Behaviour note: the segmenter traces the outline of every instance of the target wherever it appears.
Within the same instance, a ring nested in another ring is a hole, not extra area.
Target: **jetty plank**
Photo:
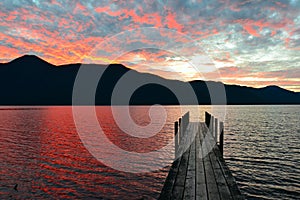
[[[196,156],[196,199],[200,199],[207,200],[208,198],[207,193],[205,172],[204,169],[204,162],[203,158],[202,145],[201,146],[202,141],[198,133],[196,136],[195,142],[196,152],[195,150]],[[200,128],[200,123],[198,123],[198,127]]]
[[[185,185],[184,195],[184,199],[195,199],[196,193],[196,166],[195,144],[195,139],[192,143],[190,150],[190,154],[189,158],[187,175]]]

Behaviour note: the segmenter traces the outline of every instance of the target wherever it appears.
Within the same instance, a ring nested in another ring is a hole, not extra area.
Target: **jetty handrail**
[[[208,128],[210,132],[214,138],[219,148],[222,155],[223,155],[224,143],[224,123],[221,121],[220,121],[209,113],[207,112],[205,112],[205,123]]]
[[[174,123],[175,145],[175,158],[178,158],[178,155],[179,147],[183,138],[185,137],[185,133],[188,126],[189,122],[190,115],[189,112],[187,112],[180,118],[179,119],[179,120]]]
[[[205,123],[209,130],[210,134],[214,137],[215,141],[218,146],[221,153],[223,156],[224,144],[224,123],[213,116],[209,113],[205,111]],[[175,148],[175,158],[178,158],[178,155],[179,147],[183,138],[187,136],[185,135],[189,122],[190,114],[191,113],[187,112],[177,121],[174,124],[174,128]]]

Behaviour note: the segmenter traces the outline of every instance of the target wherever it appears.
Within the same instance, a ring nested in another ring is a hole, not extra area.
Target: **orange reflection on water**
[[[167,173],[167,169],[163,169],[159,171],[140,174],[132,174],[118,171],[104,165],[93,157],[83,145],[78,135],[73,119],[71,107],[46,107],[39,109],[11,110],[0,110],[0,169],[1,173],[0,178],[0,195],[9,198],[68,198],[99,197],[115,199],[125,196],[129,198],[146,197],[157,198]],[[147,139],[135,138],[122,132],[114,122],[110,107],[97,107],[97,116],[100,123],[108,138],[116,145],[128,151],[145,152],[158,148],[162,146],[172,139],[173,135],[173,119],[170,119],[166,124],[165,130],[151,138]],[[137,108],[130,111],[137,123],[144,125],[148,123],[150,119],[146,117],[148,108]],[[18,184],[18,192],[13,190],[14,184]]]

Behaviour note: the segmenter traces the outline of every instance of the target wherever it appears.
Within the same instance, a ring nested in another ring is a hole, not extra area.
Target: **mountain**
[[[300,104],[300,94],[295,92],[289,91],[276,86],[270,86],[258,89],[249,87],[234,85],[225,85],[220,82],[206,81],[199,81],[183,82],[175,80],[168,80],[152,74],[142,73],[129,69],[120,64],[112,64],[108,66],[91,64],[74,64],[55,66],[35,56],[30,55],[26,55],[7,63],[0,64],[0,105],[71,105],[73,100],[73,103],[80,105],[89,105],[95,102],[99,105],[110,105],[113,92],[118,95],[114,99],[113,104],[120,105],[127,105],[128,103],[137,105],[158,104],[225,104],[222,97],[226,96],[227,104]],[[74,83],[82,78],[82,82],[76,86],[81,90],[74,90],[79,95],[72,99]],[[130,91],[130,86],[136,86],[140,86]],[[226,93],[222,93],[222,87],[225,87]],[[78,71],[80,70],[80,76],[76,79]],[[193,91],[197,97],[193,99]],[[86,78],[82,75],[87,73]],[[118,90],[116,86],[120,87]]]

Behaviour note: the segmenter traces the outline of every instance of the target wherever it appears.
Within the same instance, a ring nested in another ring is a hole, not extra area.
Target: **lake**
[[[89,107],[78,107],[80,112],[76,114],[72,113],[72,107],[0,107],[0,198],[5,199],[9,198],[16,199],[35,198],[44,199],[72,198],[109,199],[156,199],[159,195],[173,158],[174,152],[172,146],[168,146],[173,140],[174,123],[185,111],[190,111],[192,120],[203,120],[205,110],[221,119],[225,119],[225,137],[224,156],[243,193],[247,199],[297,199],[300,195],[300,106],[181,106],[164,106],[164,113],[154,109],[149,113],[149,106],[130,106],[129,112],[132,119],[124,118],[123,107],[98,106],[92,114],[84,112]],[[96,134],[100,128],[91,122],[97,120],[105,137]],[[141,135],[131,135],[125,132],[130,130]],[[147,127],[141,131],[138,131],[140,127]],[[17,191],[13,188],[17,184]]]

